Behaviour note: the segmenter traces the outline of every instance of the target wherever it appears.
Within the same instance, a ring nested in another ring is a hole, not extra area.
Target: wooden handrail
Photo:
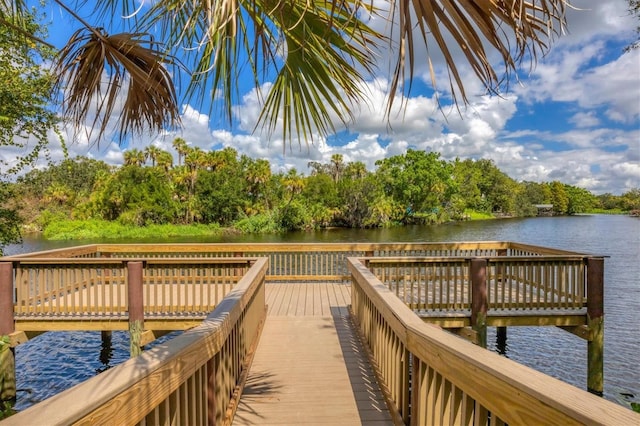
[[[411,251],[428,250],[432,251],[489,250],[499,251],[510,250],[514,251],[518,250],[540,255],[576,255],[581,254],[564,250],[505,241],[480,241],[478,242],[443,242],[407,243],[403,242],[373,243],[228,243],[203,244],[189,243],[167,244],[94,244],[69,248],[65,248],[11,256],[5,259],[21,259],[37,257],[71,257],[91,255],[96,256],[106,254],[123,253],[176,253],[180,252],[189,253],[210,253],[229,252],[233,253],[296,252],[320,252],[327,251],[350,252],[391,251]]]
[[[364,340],[369,346],[380,377],[391,405],[407,423],[415,424],[464,423],[475,417],[482,425],[490,416],[491,424],[505,422],[512,424],[638,424],[640,416],[625,408],[481,348],[429,324],[425,324],[374,275],[358,258],[348,258],[348,264],[352,279],[352,308]]]
[[[248,367],[245,360],[258,338],[260,325],[265,315],[264,282],[268,265],[266,259],[258,259],[237,285],[214,310],[201,325],[132,359],[4,420],[2,425],[49,424],[136,424],[146,418],[148,423],[154,424],[167,422],[171,419],[183,424],[207,423],[212,424],[221,422],[228,414],[227,410],[234,388],[240,385],[240,376]],[[238,363],[228,361],[238,359]]]

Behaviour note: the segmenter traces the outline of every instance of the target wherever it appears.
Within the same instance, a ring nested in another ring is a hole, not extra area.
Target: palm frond
[[[282,123],[284,135],[310,136],[315,130],[323,134],[333,129],[333,119],[347,120],[350,116],[349,102],[362,97],[359,88],[365,74],[372,71],[374,62],[373,49],[382,36],[369,27],[357,15],[365,7],[358,2],[289,0],[206,0],[195,2],[167,0],[157,3],[147,17],[146,25],[162,28],[169,45],[186,47],[192,74],[186,96],[201,101],[210,100],[212,87],[223,101],[223,109],[227,119],[232,120],[233,101],[239,98],[237,76],[248,74],[253,75],[255,87],[260,87],[265,79],[276,79],[265,99],[259,122],[272,132]]]
[[[122,107],[117,117],[119,142],[123,142],[127,137],[135,133],[140,134],[146,131],[159,132],[168,127],[180,126],[180,114],[175,90],[171,75],[166,67],[176,63],[173,57],[167,55],[148,35],[139,33],[126,33],[107,35],[99,28],[84,28],[74,33],[61,52],[56,71],[58,76],[57,88],[65,93],[63,114],[77,124],[85,122],[89,116],[93,115],[91,129],[97,129],[98,142],[105,136],[117,107]],[[124,103],[119,105],[120,94],[125,87],[126,91]]]
[[[259,120],[272,132],[281,124],[284,140],[289,142],[294,135],[299,139],[312,140],[312,131],[325,135],[334,130],[333,116],[344,122],[352,118],[352,103],[363,97],[360,84],[364,79],[364,73],[372,74],[375,60],[372,50],[381,36],[356,17],[356,10],[348,3],[323,3],[315,3],[291,2],[277,15],[272,15],[277,27],[283,33],[286,47],[286,56],[266,100]]]
[[[510,0],[412,0],[394,2],[398,9],[392,9],[393,14],[398,13],[399,31],[398,42],[400,47],[392,80],[387,112],[391,111],[395,93],[407,80],[405,72],[409,71],[408,81],[412,82],[414,69],[423,58],[416,58],[415,51],[418,47],[414,39],[416,27],[427,50],[427,63],[432,64],[431,49],[442,52],[449,76],[453,99],[456,104],[460,101],[467,103],[468,99],[452,47],[457,46],[462,52],[468,64],[489,92],[496,93],[501,84],[515,72],[521,61],[527,58],[534,64],[539,54],[543,53],[549,48],[548,41],[562,32],[565,24],[565,7],[568,2],[564,0],[536,0],[530,1]],[[499,56],[504,66],[504,71],[500,76],[493,67],[485,46],[492,48]],[[435,70],[430,65],[432,84],[436,85]],[[511,45],[509,40],[515,40],[515,45]]]

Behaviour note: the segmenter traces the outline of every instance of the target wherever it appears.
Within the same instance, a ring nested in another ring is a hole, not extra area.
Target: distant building
[[[537,204],[533,205],[537,208],[537,216],[552,216],[553,214],[553,204]]]

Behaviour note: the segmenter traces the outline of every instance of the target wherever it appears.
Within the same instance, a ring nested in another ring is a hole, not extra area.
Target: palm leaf
[[[413,0],[394,2],[397,6],[399,34],[398,40],[400,47],[392,80],[387,112],[390,113],[397,89],[402,88],[407,77],[404,72],[409,71],[408,82],[412,81],[416,62],[415,51],[418,47],[413,37],[417,27],[426,48],[432,83],[435,89],[436,81],[430,50],[434,47],[442,53],[449,76],[452,96],[456,104],[460,101],[467,103],[468,99],[452,47],[457,46],[462,52],[468,64],[489,92],[496,93],[503,82],[508,81],[524,58],[530,58],[532,65],[548,47],[547,40],[561,33],[565,24],[565,0],[539,0],[535,1],[509,0]],[[499,56],[504,66],[504,71],[500,76],[490,62],[486,47],[492,48]],[[511,40],[515,41],[514,46],[510,44]]]
[[[64,107],[64,115],[76,123],[84,123],[93,114],[91,129],[97,129],[98,141],[107,134],[107,129],[118,107],[122,107],[117,116],[119,142],[124,141],[128,136],[149,131],[159,132],[168,127],[177,127],[180,123],[180,115],[174,86],[170,74],[165,65],[175,65],[174,59],[163,52],[158,44],[145,34],[127,33],[108,35],[97,29],[85,29],[75,32],[61,53],[56,72],[58,76],[57,87],[65,92]],[[126,88],[125,103],[119,104],[120,94]]]
[[[272,133],[281,124],[284,136],[308,137],[317,130],[324,134],[333,129],[333,117],[345,121],[351,117],[349,102],[362,97],[359,84],[364,78],[364,73],[372,72],[374,59],[372,52],[381,35],[374,31],[358,18],[360,3],[328,1],[311,2],[304,0],[206,0],[195,2],[169,0],[156,3],[144,24],[161,28],[170,45],[179,45],[187,48],[188,62],[193,70],[186,96],[203,101],[209,100],[212,87],[223,101],[223,110],[228,119],[232,118],[233,100],[239,98],[237,77],[246,69],[253,75],[255,87],[260,87],[264,78],[275,79],[266,97],[259,121]]]

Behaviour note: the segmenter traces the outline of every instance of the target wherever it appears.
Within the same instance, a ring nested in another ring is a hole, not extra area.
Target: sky
[[[488,96],[475,76],[464,66],[462,72],[470,103],[458,111],[452,104],[445,80],[439,80],[437,97],[431,85],[426,60],[419,63],[411,93],[403,100],[405,109],[392,114],[390,122],[384,116],[389,81],[381,74],[363,85],[369,99],[354,108],[354,119],[346,126],[336,122],[336,133],[324,138],[316,136],[312,142],[283,147],[281,135],[277,132],[269,136],[253,130],[260,112],[260,106],[255,88],[241,86],[241,97],[234,106],[234,122],[230,125],[218,117],[210,116],[208,106],[187,102],[182,105],[183,128],[177,132],[137,137],[120,147],[117,142],[103,141],[99,144],[81,138],[68,146],[71,156],[80,155],[98,159],[114,165],[122,164],[124,150],[132,148],[142,149],[150,143],[173,153],[171,143],[175,137],[183,137],[191,146],[213,151],[229,146],[250,157],[268,159],[275,173],[295,168],[301,173],[309,174],[309,161],[328,162],[333,154],[342,154],[345,162],[360,161],[373,171],[377,160],[404,153],[408,149],[439,152],[446,159],[492,159],[498,168],[517,181],[549,182],[554,180],[584,188],[596,194],[608,193],[621,194],[640,186],[640,48],[625,52],[624,48],[635,40],[638,19],[629,15],[626,0],[574,0],[567,16],[567,33],[553,41],[550,51],[531,70],[527,62],[514,81],[497,96]],[[61,11],[51,6],[45,12],[52,17],[51,41],[61,47],[75,24],[63,17]],[[63,158],[59,143],[51,136],[51,156],[54,161]],[[384,51],[380,53],[380,69],[388,69],[393,62]],[[15,154],[4,148],[0,155],[9,162]],[[73,129],[62,129],[68,140],[72,140]],[[436,56],[435,65],[438,73],[442,73]]]

